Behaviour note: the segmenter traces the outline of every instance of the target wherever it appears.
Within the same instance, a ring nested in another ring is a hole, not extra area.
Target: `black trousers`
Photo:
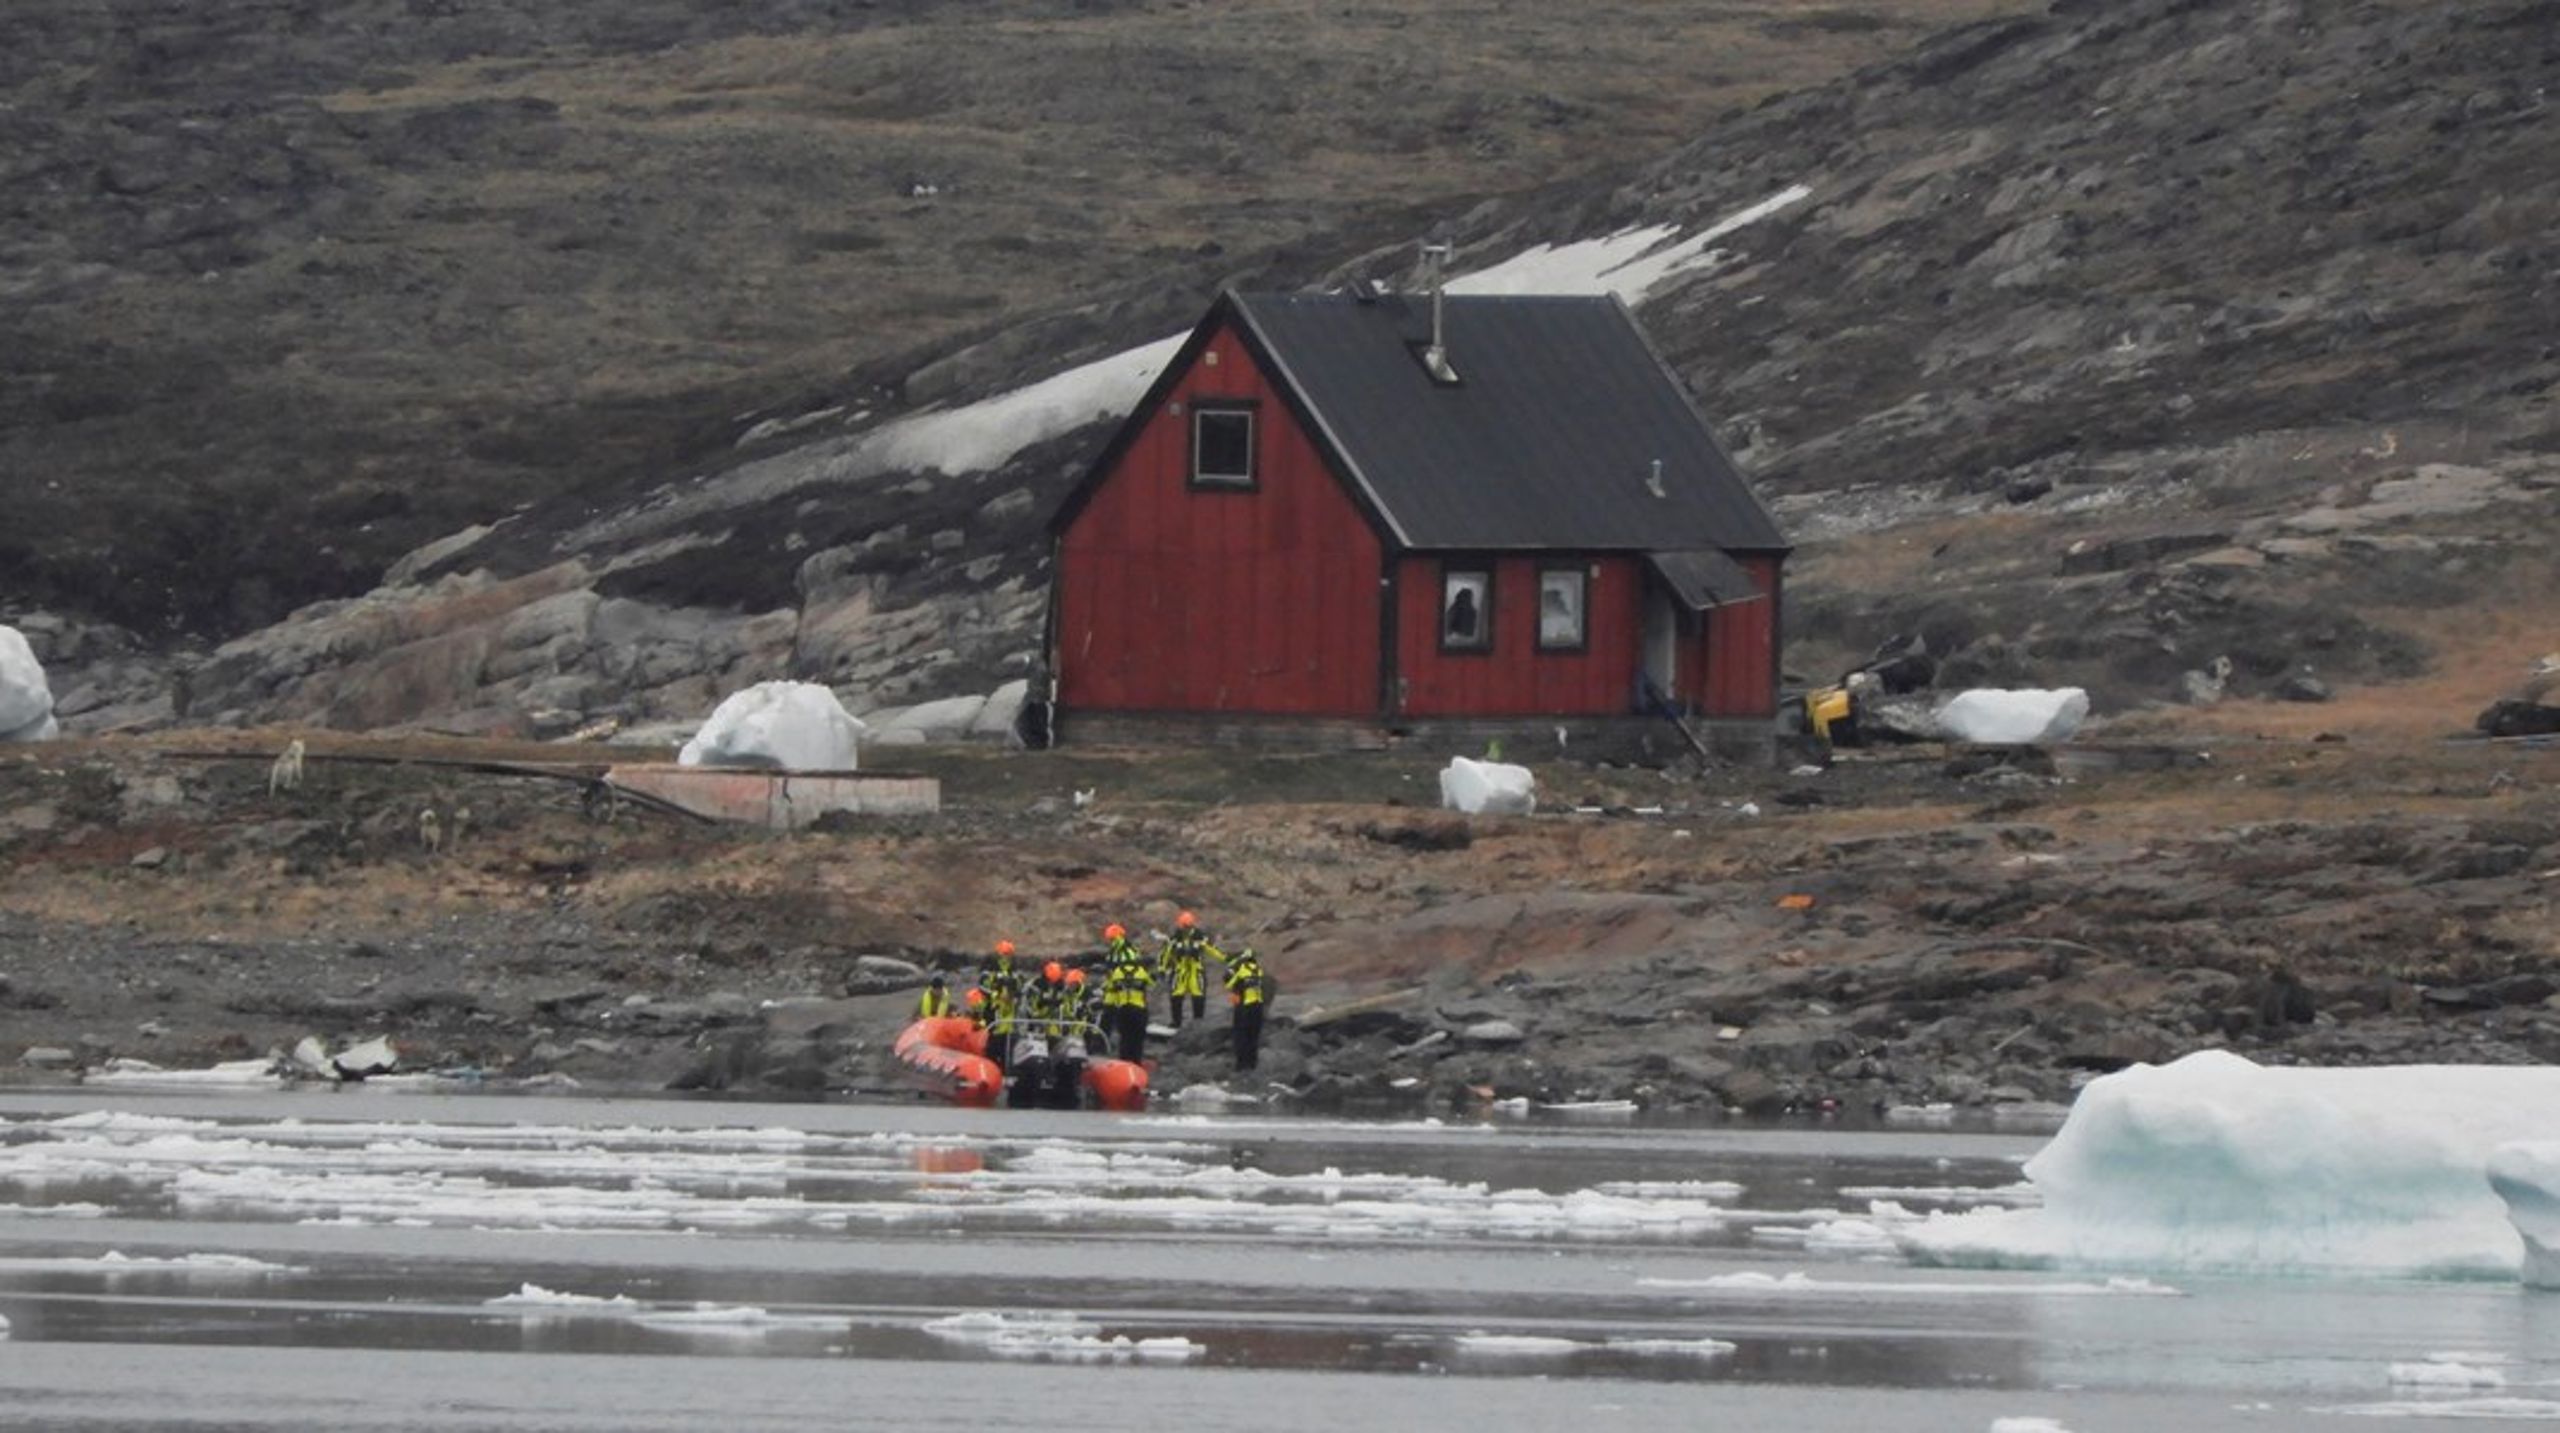
[[[1148,1016],[1146,1007],[1141,1005],[1123,1005],[1116,1008],[1116,1032],[1119,1058],[1133,1062],[1143,1062],[1147,1035]]]
[[[1206,1007],[1205,993],[1187,995],[1177,994],[1170,997],[1170,1025],[1178,1030],[1184,1022],[1183,1010],[1186,999],[1193,1008],[1191,1018],[1195,1021],[1205,1019]]]
[[[1239,1072],[1256,1069],[1266,1004],[1260,1002],[1235,1006],[1232,1029],[1235,1067]]]

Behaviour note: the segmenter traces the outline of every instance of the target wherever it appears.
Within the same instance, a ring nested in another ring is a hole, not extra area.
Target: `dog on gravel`
[[[429,856],[439,855],[443,847],[443,834],[440,819],[434,808],[429,807],[422,810],[419,817],[418,834],[421,849]]]
[[[303,781],[306,749],[303,739],[293,739],[271,766],[269,777],[269,796],[300,790]]]

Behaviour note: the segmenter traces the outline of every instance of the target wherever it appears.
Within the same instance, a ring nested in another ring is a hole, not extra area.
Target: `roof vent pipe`
[[[1667,498],[1667,491],[1664,485],[1662,460],[1656,458],[1651,461],[1649,474],[1645,481],[1648,490],[1655,498]]]
[[[1422,355],[1423,364],[1433,381],[1440,384],[1456,384],[1458,378],[1448,360],[1444,332],[1444,270],[1453,250],[1448,243],[1425,243],[1421,250],[1427,282],[1430,290],[1432,322],[1430,341]]]

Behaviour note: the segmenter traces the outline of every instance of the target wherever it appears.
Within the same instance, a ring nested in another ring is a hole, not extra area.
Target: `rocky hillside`
[[[1285,285],[1407,275],[1415,235],[1453,240],[1461,268],[1659,227],[1665,247],[1797,185],[1806,196],[1717,239],[1714,253],[1629,296],[1803,543],[1790,595],[1794,665],[1812,675],[1899,630],[1923,633],[1956,678],[2090,684],[2106,711],[2183,695],[2325,694],[2460,665],[2489,618],[2549,602],[2560,466],[2553,227],[2560,214],[2560,4],[2495,0],[2455,7],[2236,0],[2069,1],[1950,30],[1879,66],[1695,128],[1679,148],[1512,198],[1331,212],[1235,260],[1154,254],[1135,283],[924,345],[778,407],[767,397],[676,466],[595,484],[418,549],[363,598],[324,604],[229,645],[193,673],[173,705],[189,721],[273,719],[538,731],[697,713],[717,689],[784,672],[835,681],[859,707],[990,685],[1029,664],[1042,596],[1040,518],[1106,429],[1088,381],[969,410],[968,403],[1177,332],[1221,281]],[[90,724],[152,712],[101,688]]]
[[[506,0],[281,0],[250,5],[45,3],[0,6],[0,459],[16,521],[0,534],[0,608],[27,602],[144,633],[236,636],[315,599],[362,593],[409,547],[564,493],[599,502],[731,462],[734,440],[803,395],[945,395],[908,377],[937,351],[1124,286],[1197,288],[1420,227],[1427,215],[1664,149],[1720,112],[1888,54],[1947,20],[2016,8],[2020,0],[1886,0],[1856,8],[1799,0],[1601,0],[1569,7],[1391,2],[1334,10],[1290,0],[1091,0],[634,0],[598,8]]]

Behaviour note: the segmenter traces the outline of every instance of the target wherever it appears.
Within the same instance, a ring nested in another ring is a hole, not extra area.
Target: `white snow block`
[[[1454,757],[1440,775],[1442,806],[1470,814],[1529,814],[1535,810],[1535,781],[1528,768],[1508,764],[1480,762]]]
[[[955,742],[965,738],[988,702],[985,696],[969,695],[925,702],[904,709],[872,729],[872,740],[887,744],[938,743]]]
[[[802,771],[855,771],[862,723],[847,712],[829,688],[813,683],[770,681],[749,687],[726,698],[679,754],[680,766],[740,766]]]
[[[2560,1291],[2560,1139],[2506,1144],[2492,1151],[2487,1168],[2488,1183],[2507,1205],[2508,1216],[2523,1242],[2522,1279],[2528,1287]]]
[[[1017,720],[1028,697],[1029,683],[1026,679],[1015,679],[1001,685],[988,696],[983,707],[970,726],[968,734],[972,739],[1007,741],[1014,740]]]
[[[2264,1275],[2338,1274],[2425,1277],[2519,1277],[2524,1251],[2508,1207],[2491,1188],[2491,1152],[2518,1140],[2549,1141],[2560,1126],[2560,1067],[2262,1067],[2226,1051],[2201,1051],[2164,1066],[2137,1065],[2087,1084],[2059,1134],[2024,1167],[2043,1199],[2042,1208],[1939,1214],[1896,1231],[1904,1250],[1919,1262],[1979,1267],[2074,1268]],[[2560,1163],[2509,1155],[2498,1167],[2516,1189],[2531,1190],[2547,1175],[2560,1184]],[[2560,1208],[2526,1194],[2526,1208]]]
[[[45,673],[23,633],[11,626],[0,625],[0,741],[16,742],[48,740],[59,733],[53,718],[53,699]]]
[[[1941,706],[1936,716],[1950,740],[1991,745],[2043,744],[2069,740],[2088,715],[2090,699],[2082,688],[2027,690],[1974,689],[1960,693]]]

